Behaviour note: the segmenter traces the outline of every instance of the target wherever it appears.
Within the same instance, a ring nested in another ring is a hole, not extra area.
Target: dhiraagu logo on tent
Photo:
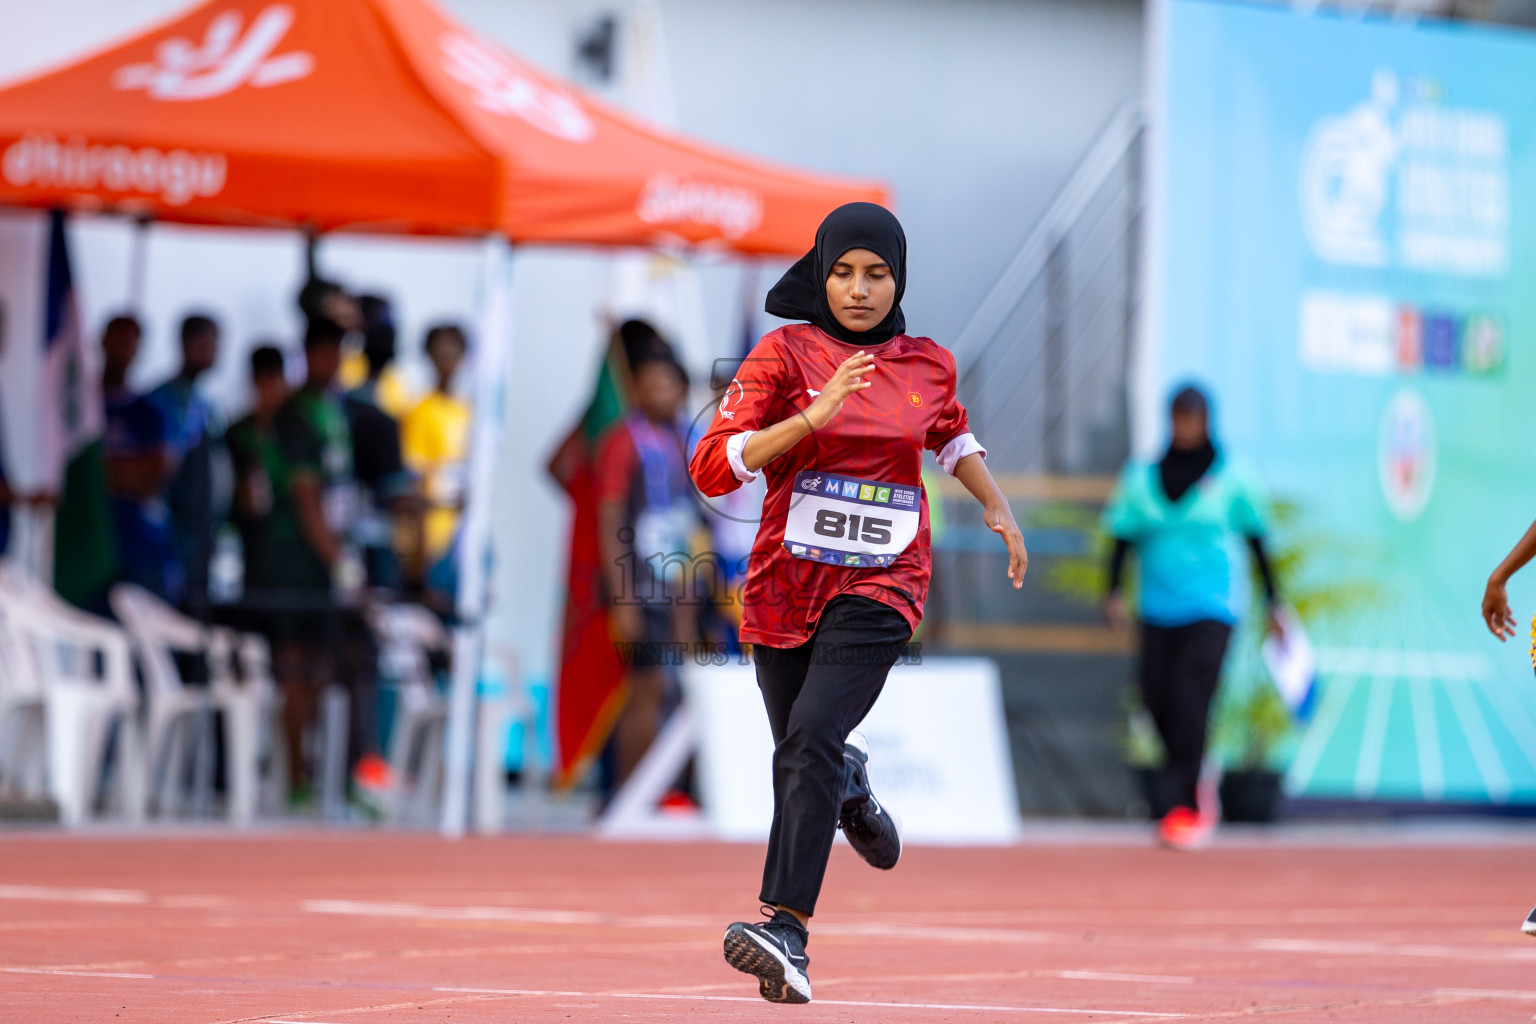
[[[575,98],[540,81],[506,53],[498,51],[463,33],[449,32],[439,40],[443,71],[450,78],[470,91],[474,104],[482,110],[500,116],[515,116],[547,134],[575,143],[586,143],[594,137],[596,129],[590,117]]]
[[[155,51],[155,61],[125,65],[114,72],[113,83],[118,90],[143,89],[151,99],[166,101],[194,101],[220,97],[246,85],[264,88],[304,78],[312,73],[316,64],[312,54],[298,50],[274,53],[295,20],[295,11],[287,4],[274,4],[262,10],[245,28],[240,11],[225,10],[211,20],[200,45],[178,36],[161,40]]]

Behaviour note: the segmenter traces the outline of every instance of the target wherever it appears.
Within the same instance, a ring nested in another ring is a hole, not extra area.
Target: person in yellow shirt
[[[434,563],[448,551],[456,531],[464,497],[472,412],[468,403],[452,394],[453,380],[466,354],[467,342],[462,328],[446,323],[428,330],[424,348],[436,374],[436,387],[409,411],[401,421],[401,450],[407,466],[420,476],[427,507],[425,526],[425,567]]]

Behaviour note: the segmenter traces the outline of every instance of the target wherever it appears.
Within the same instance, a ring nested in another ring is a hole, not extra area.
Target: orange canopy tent
[[[486,238],[480,337],[487,340],[476,377],[476,421],[459,547],[459,611],[468,625],[457,632],[442,828],[448,834],[462,833],[467,814],[468,764],[485,587],[485,557],[509,322],[505,243],[707,247],[745,254],[799,255],[828,211],[848,201],[888,202],[882,186],[808,174],[745,158],[659,130],[530,68],[498,45],[477,37],[425,0],[211,0],[177,19],[60,70],[0,89],[0,206],[60,207],[195,224],[472,236]]]
[[[513,241],[622,246],[711,245],[742,253],[803,253],[824,213],[845,201],[886,201],[882,187],[783,169],[665,133],[532,69],[502,48],[467,31],[426,0],[213,0],[166,24],[65,68],[0,90],[0,204],[112,209],[178,222],[439,234],[499,234]]]

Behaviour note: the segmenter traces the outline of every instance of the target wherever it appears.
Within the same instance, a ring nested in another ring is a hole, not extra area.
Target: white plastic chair
[[[149,789],[154,807],[159,813],[180,813],[183,808],[181,779],[185,778],[197,751],[198,741],[212,739],[209,725],[214,705],[211,688],[186,686],[176,662],[175,653],[209,656],[209,632],[203,625],[187,617],[153,594],[137,585],[124,583],[114,586],[108,597],[113,611],[131,638],[143,678],[146,709],[145,731]],[[212,759],[204,757],[196,783],[211,790]]]
[[[129,821],[140,822],[144,812],[144,768],[136,717],[139,701],[133,678],[129,641],[124,632],[111,623],[71,607],[45,586],[10,567],[0,573],[0,612],[19,685],[41,690],[42,733],[48,793],[58,805],[62,823],[70,827],[84,822],[94,809],[98,783],[109,770],[118,785],[120,804]],[[35,719],[37,702],[31,699],[10,705],[12,710]]]
[[[270,651],[266,639],[254,634],[240,634],[231,629],[215,627],[208,631],[211,702],[222,712],[228,792],[227,811],[230,822],[240,827],[252,824],[263,804],[273,808],[281,798],[286,768],[281,717],[283,699],[272,677]],[[264,801],[263,775],[266,781]]]
[[[33,658],[28,651],[26,635],[0,592],[0,791],[26,797],[40,797],[46,792],[45,747],[42,739],[45,710],[45,692]],[[11,583],[15,567],[3,566],[0,570],[0,583]]]
[[[370,607],[368,621],[379,643],[381,677],[397,686],[396,712],[389,747],[392,788],[386,798],[385,817],[389,822],[432,815],[441,792],[443,772],[443,739],[447,716],[447,701],[438,691],[430,660],[431,654],[451,651],[450,636],[437,617],[421,606],[406,604],[387,604]]]

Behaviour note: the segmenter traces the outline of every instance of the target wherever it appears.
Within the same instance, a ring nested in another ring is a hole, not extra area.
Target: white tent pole
[[[141,316],[144,311],[144,306],[147,277],[147,245],[151,221],[150,217],[141,217],[135,220],[130,239],[130,245],[126,307],[132,314]]]
[[[445,746],[445,777],[440,833],[449,839],[464,836],[467,826],[477,684],[483,659],[490,530],[499,442],[504,420],[505,380],[512,342],[511,299],[511,250],[504,238],[492,237],[483,242],[479,323],[476,337],[474,411],[464,510],[457,545],[458,588],[456,601],[459,623],[454,632],[452,675]]]

